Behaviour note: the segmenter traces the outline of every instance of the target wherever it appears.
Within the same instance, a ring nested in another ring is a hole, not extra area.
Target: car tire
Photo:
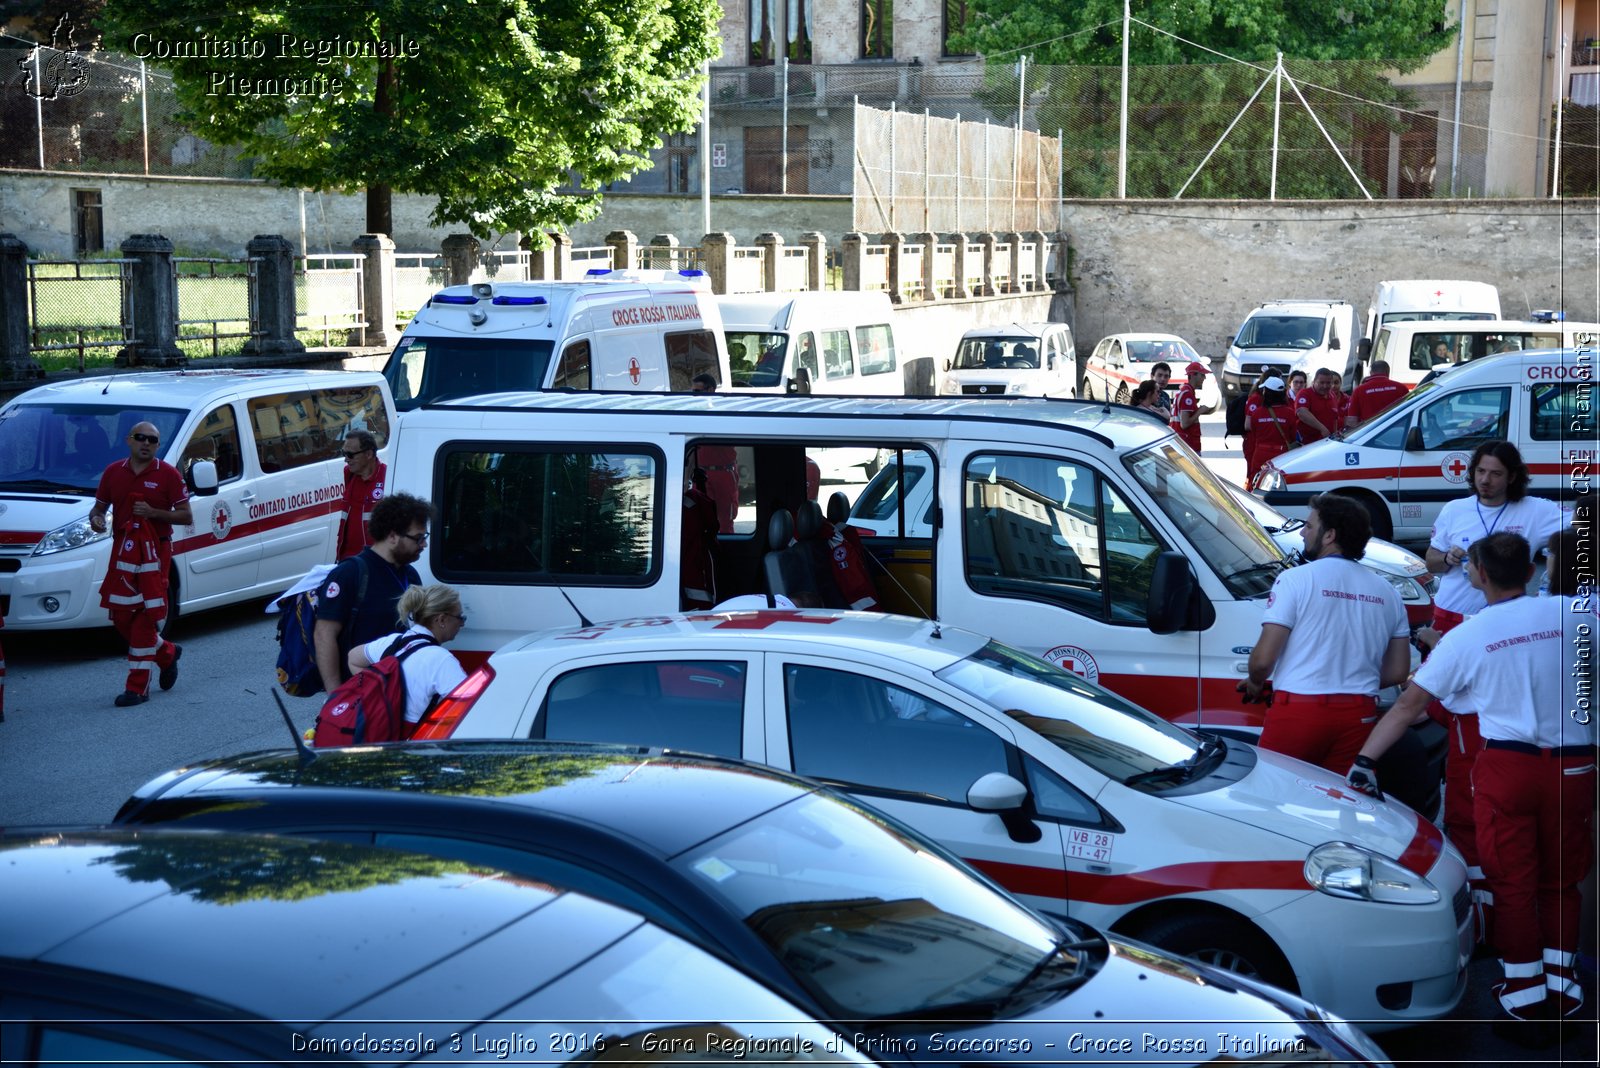
[[[1126,404],[1130,401],[1131,394],[1126,385],[1119,386],[1116,395],[1116,403],[1121,404]]]
[[[1094,396],[1092,386],[1089,381],[1085,379],[1081,393],[1081,397],[1086,401],[1094,401]]]
[[[1372,536],[1385,540],[1393,540],[1393,524],[1389,509],[1382,501],[1366,493],[1359,493],[1342,490],[1333,490],[1332,493],[1351,499],[1362,506],[1367,513],[1370,521]]]
[[[1293,973],[1282,953],[1270,939],[1244,920],[1214,912],[1171,913],[1135,932],[1134,936],[1176,954],[1296,992],[1298,985]]]

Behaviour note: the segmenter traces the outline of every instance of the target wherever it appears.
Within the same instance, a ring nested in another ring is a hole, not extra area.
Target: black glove
[[[1240,693],[1241,703],[1261,703],[1270,707],[1273,703],[1274,697],[1273,683],[1270,680],[1264,683],[1256,695],[1252,697],[1247,681],[1241,681],[1236,686],[1236,691]]]
[[[1385,800],[1378,783],[1376,762],[1372,758],[1359,754],[1346,777],[1348,785],[1381,802]]]

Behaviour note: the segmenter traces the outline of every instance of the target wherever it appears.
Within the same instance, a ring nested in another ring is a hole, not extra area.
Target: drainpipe
[[[1450,193],[1451,199],[1457,196],[1457,178],[1460,154],[1462,89],[1464,68],[1465,37],[1467,30],[1465,23],[1467,0],[1460,0],[1458,19],[1458,48],[1456,64],[1451,162]]]

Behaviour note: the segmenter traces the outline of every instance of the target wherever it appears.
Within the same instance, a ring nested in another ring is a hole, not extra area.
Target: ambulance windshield
[[[456,400],[480,394],[544,390],[553,348],[552,340],[510,337],[439,337],[404,336],[384,369],[398,409],[404,412],[428,403]],[[587,342],[568,345],[551,388],[591,389],[592,385]]]
[[[157,453],[165,453],[187,413],[180,410],[126,408],[118,406],[56,403],[14,405],[0,414],[0,489],[18,491],[94,493],[103,469],[114,460],[128,458],[127,434],[137,423],[150,422],[155,426],[163,444]]]
[[[1235,597],[1247,599],[1266,595],[1278,573],[1287,566],[1287,561],[1260,523],[1236,501],[1193,452],[1170,439],[1125,457],[1125,465],[1176,527],[1183,532],[1202,560],[1214,570]]]

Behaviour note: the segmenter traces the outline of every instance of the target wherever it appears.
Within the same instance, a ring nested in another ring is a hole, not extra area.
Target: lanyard
[[[1484,536],[1487,537],[1493,533],[1510,502],[1506,502],[1501,505],[1495,516],[1492,524],[1485,521],[1483,510],[1477,499],[1474,497],[1474,504],[1480,521],[1480,525],[1484,530]]]

